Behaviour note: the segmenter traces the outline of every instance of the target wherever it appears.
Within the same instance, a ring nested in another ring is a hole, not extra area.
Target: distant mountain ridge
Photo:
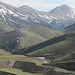
[[[64,17],[64,19],[68,17],[75,18],[75,9],[72,8],[67,5],[63,4],[65,5],[62,5],[58,7],[57,7],[49,12],[50,13],[57,15],[61,15],[59,16]]]
[[[0,2],[0,31],[2,32],[6,32],[11,31],[16,29],[27,28],[28,28],[40,25],[50,28],[56,30],[61,30],[67,27],[68,26],[73,24],[75,20],[75,15],[74,17],[75,14],[74,9],[73,9],[68,6],[63,5],[58,7],[59,8],[63,7],[65,12],[66,11],[68,11],[72,13],[71,15],[70,13],[67,15],[68,12],[64,14],[68,16],[64,16],[63,14],[60,16],[59,16],[56,14],[45,12],[38,11],[28,6],[24,5],[18,8],[4,3]],[[58,14],[59,10],[57,11],[54,9]],[[61,13],[62,11],[63,10],[60,11]],[[65,9],[66,6],[66,10]]]

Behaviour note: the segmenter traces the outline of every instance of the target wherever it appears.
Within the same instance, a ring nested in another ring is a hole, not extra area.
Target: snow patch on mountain
[[[41,25],[51,28],[58,30],[60,29],[58,28],[62,29],[66,27],[67,26],[69,25],[67,24],[71,24],[75,22],[75,10],[72,8],[66,5],[64,5],[57,7],[48,13],[49,12],[46,12],[38,11],[28,6],[25,6],[25,5],[18,8],[5,4],[4,6],[4,3],[0,3],[0,14],[1,18],[0,16],[0,21],[4,23],[2,24],[9,25],[7,27],[11,28],[14,27],[16,29],[18,29],[28,27],[32,27],[37,25]],[[12,26],[13,24],[14,26]],[[59,29],[56,29],[57,28]]]

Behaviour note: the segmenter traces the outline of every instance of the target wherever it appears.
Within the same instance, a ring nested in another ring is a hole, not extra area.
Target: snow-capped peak
[[[55,14],[61,16],[68,17],[66,16],[73,18],[75,17],[75,10],[67,5],[64,4],[64,5],[59,6],[49,12],[50,13]]]
[[[70,6],[64,4],[64,5],[59,6],[49,12],[49,13],[53,13],[54,14],[63,12],[64,13],[68,13],[71,8],[72,7],[68,7]]]

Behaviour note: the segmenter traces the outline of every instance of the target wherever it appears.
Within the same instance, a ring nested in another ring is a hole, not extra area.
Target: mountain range
[[[55,58],[61,57],[66,54],[74,52],[75,39],[75,10],[67,5],[64,4],[64,5],[59,6],[52,10],[48,12],[38,11],[26,5],[24,5],[18,8],[4,3],[0,2],[0,48],[5,50],[8,51],[12,52],[14,54],[25,54],[31,56],[38,56],[51,55]]]
[[[18,8],[4,3],[0,2],[0,31],[2,32],[6,32],[11,31],[16,29],[27,28],[28,28],[40,25],[50,28],[56,30],[61,30],[67,27],[68,26],[69,26],[75,23],[75,10],[72,8],[66,5],[62,5],[58,7],[57,7],[54,9],[48,12],[38,11],[26,5],[24,5]]]
[[[64,4],[55,8],[50,11],[47,12],[41,11],[36,10],[26,5],[20,6],[21,7],[16,7],[6,4],[2,2],[0,2],[0,67],[3,69],[0,69],[0,71],[2,71],[4,72],[0,75],[5,74],[4,71],[6,72],[10,72],[14,73],[14,75],[35,75],[56,75],[63,75],[61,74],[68,75],[75,75],[75,72],[72,72],[75,71],[75,9],[72,8],[67,5]],[[17,64],[16,69],[12,68],[13,63],[15,66],[17,63],[14,62],[18,62],[18,66]],[[12,67],[8,69],[7,68],[7,67]],[[21,71],[19,70],[17,69],[21,69]],[[60,69],[63,68],[65,69]],[[66,69],[68,70],[63,70]],[[22,74],[20,73],[23,72]],[[45,66],[46,64],[46,68]],[[25,69],[26,67],[26,71]],[[70,69],[71,71],[69,71]],[[28,72],[30,73],[27,73]]]

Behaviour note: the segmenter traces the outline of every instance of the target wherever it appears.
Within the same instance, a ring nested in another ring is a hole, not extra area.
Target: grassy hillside
[[[10,50],[10,49],[13,50],[17,50],[21,49],[25,47],[31,46],[38,43],[45,41],[46,39],[43,38],[39,36],[35,35],[23,30],[16,30],[14,31],[10,31],[12,32],[5,33],[1,35],[0,36],[0,47],[3,49],[11,51]]]
[[[4,51],[6,50],[0,49],[0,50],[0,55],[10,55],[12,53],[9,52]]]
[[[63,30],[63,32],[67,33],[75,31],[75,24],[73,25],[72,25]]]
[[[61,57],[67,54],[67,53],[71,53],[75,51],[75,33],[69,33],[69,34],[66,34],[59,37],[57,37],[48,41],[50,43],[46,46],[39,49],[37,49],[37,47],[36,48],[37,50],[31,53],[27,54],[31,56],[45,56],[45,55],[52,56],[53,58]],[[40,46],[42,46],[41,44]],[[51,41],[52,41],[52,44]],[[52,40],[53,40],[53,41]],[[44,43],[45,44],[45,43]]]
[[[52,29],[39,25],[41,26],[36,26],[31,28],[27,28],[24,30],[26,30],[40,36],[46,39],[48,39],[58,36],[62,34],[60,31],[52,30]]]
[[[2,71],[15,74],[18,75],[41,75],[39,74],[35,74],[24,72],[23,71],[19,69],[9,68],[0,68],[0,71]]]
[[[67,54],[66,55],[62,57],[55,60],[56,61],[69,61],[67,60],[71,61],[69,60],[73,61],[72,60],[74,61],[75,57],[75,52]]]
[[[32,46],[45,41],[49,39],[53,38],[62,34],[62,33],[59,32],[45,27],[41,26],[35,26],[37,27],[30,28],[20,29],[5,33],[1,35],[0,36],[0,48],[4,49],[8,51],[21,50],[19,49],[28,48],[30,46]]]
[[[25,56],[23,55],[0,55],[0,62],[5,61],[14,61],[12,62],[16,61],[20,61],[31,62],[36,63],[38,65],[42,65],[43,61],[39,59],[34,58]]]

